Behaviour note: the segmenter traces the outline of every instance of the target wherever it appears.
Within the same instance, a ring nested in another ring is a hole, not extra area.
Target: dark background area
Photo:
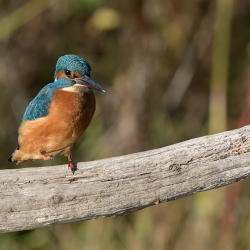
[[[66,158],[58,156],[54,161],[43,161],[29,162],[18,165],[8,163],[7,159],[17,144],[17,131],[24,111],[28,104],[45,84],[53,81],[55,66],[58,56],[73,53],[84,57],[92,66],[92,77],[106,90],[105,94],[96,92],[97,108],[95,115],[87,131],[74,145],[73,154],[75,161],[87,161],[158,148],[189,139],[240,127],[249,124],[250,120],[250,1],[216,0],[129,0],[125,1],[103,0],[66,0],[62,1],[34,0],[0,0],[0,168],[18,168],[63,164],[67,172]],[[29,249],[81,249],[85,250],[114,249],[128,250],[153,249],[250,249],[250,185],[248,180],[243,182],[145,209],[127,216],[60,225],[30,231],[0,234],[0,249],[22,250]]]

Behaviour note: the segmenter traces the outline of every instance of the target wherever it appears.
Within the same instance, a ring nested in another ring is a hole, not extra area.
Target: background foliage
[[[136,152],[165,146],[188,139],[239,127],[248,124],[250,120],[250,42],[250,1],[216,0],[129,0],[125,1],[105,0],[29,0],[0,0],[0,168],[17,168],[14,164],[7,163],[6,160],[15,147],[17,140],[17,131],[23,113],[29,102],[45,84],[53,81],[54,68],[57,58],[63,54],[74,53],[85,57],[92,66],[92,77],[106,90],[106,94],[96,93],[97,109],[94,119],[85,134],[75,144],[73,152],[75,161],[86,161]],[[127,216],[61,225],[29,231],[0,234],[0,248],[13,250],[36,249],[86,249],[90,250],[109,249],[133,250],[148,249],[250,249],[250,203],[249,180],[223,188],[195,195],[172,202],[151,207]],[[66,157],[57,157],[53,163],[40,161],[22,164],[20,167],[66,164]]]

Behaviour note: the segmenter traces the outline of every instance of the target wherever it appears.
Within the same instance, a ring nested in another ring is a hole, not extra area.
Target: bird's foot
[[[39,157],[45,160],[49,160],[54,159],[54,157],[50,155],[47,155],[46,152],[42,151],[39,152]]]
[[[74,164],[74,161],[73,161],[71,153],[68,155],[68,168],[71,169],[72,173],[75,174],[73,173],[77,170],[77,166],[75,162]]]
[[[68,168],[72,171],[73,175],[74,173],[77,169],[77,167],[76,163],[75,163],[71,160],[69,161],[68,162]]]

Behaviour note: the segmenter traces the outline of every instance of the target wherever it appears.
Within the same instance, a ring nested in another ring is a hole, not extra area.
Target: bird
[[[54,81],[44,86],[32,101],[30,102],[23,115],[21,124],[18,130],[18,145],[7,161],[19,163],[27,161],[40,159],[47,160],[53,159],[57,154],[64,154],[68,159],[68,167],[74,174],[78,167],[72,158],[71,149],[75,141],[82,135],[89,125],[91,121],[95,111],[96,102],[93,90],[105,92],[103,88],[90,77],[91,68],[90,64],[83,58],[77,55],[71,54],[67,54],[58,58],[56,65],[54,76]]]

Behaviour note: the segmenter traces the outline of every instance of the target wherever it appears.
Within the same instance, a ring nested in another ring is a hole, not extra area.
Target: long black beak
[[[92,89],[99,90],[97,91],[105,92],[105,90],[97,83],[88,76],[86,75],[83,76],[78,78],[75,78],[74,80],[75,82],[82,85],[86,86]]]

